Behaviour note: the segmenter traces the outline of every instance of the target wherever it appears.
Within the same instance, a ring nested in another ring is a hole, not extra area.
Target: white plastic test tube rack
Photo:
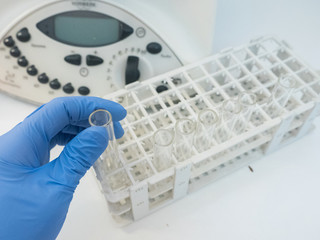
[[[145,81],[136,83],[105,97],[125,105],[129,115],[122,123],[125,130],[124,138],[118,140],[122,158],[122,167],[108,174],[97,173],[97,178],[102,191],[106,199],[111,213],[115,220],[121,224],[126,224],[143,217],[164,206],[241,167],[258,158],[298,139],[312,129],[312,121],[320,112],[319,96],[320,90],[320,77],[297,57],[286,43],[273,37],[263,37],[252,41],[247,45],[238,48],[228,49],[206,59]],[[194,148],[192,157],[182,162],[178,162],[173,156],[173,166],[159,173],[153,162],[153,144],[152,137],[155,131],[161,128],[173,128],[176,121],[181,118],[188,118],[196,120],[198,112],[206,108],[216,109],[224,100],[234,97],[244,91],[253,91],[258,97],[258,106],[250,121],[248,130],[240,135],[234,134],[231,139],[220,144],[217,143],[208,150],[200,153]],[[288,74],[296,79],[298,84],[297,89],[289,101],[281,116],[273,118],[264,111],[263,107],[278,79],[281,74]],[[127,176],[118,181],[118,176]]]

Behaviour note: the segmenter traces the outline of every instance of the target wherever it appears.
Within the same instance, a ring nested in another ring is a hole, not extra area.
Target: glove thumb
[[[58,158],[53,161],[49,163],[49,168],[53,179],[61,184],[69,186],[74,188],[78,185],[79,181],[104,151],[108,145],[108,135],[107,130],[103,127],[89,127],[80,133],[67,144],[62,152]]]

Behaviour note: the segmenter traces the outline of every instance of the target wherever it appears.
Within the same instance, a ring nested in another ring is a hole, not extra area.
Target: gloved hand
[[[119,104],[103,99],[91,97],[68,97],[66,98],[58,98],[44,105],[38,109],[10,131],[0,137],[0,239],[7,240],[40,240],[55,239],[63,225],[74,191],[78,184],[80,179],[93,164],[106,148],[108,143],[108,138],[106,129],[102,127],[89,127],[88,117],[95,109],[106,109],[111,113],[114,122],[115,134],[118,139],[124,134],[119,121],[126,117],[126,110]],[[59,157],[49,163],[50,150],[57,144],[66,145]]]

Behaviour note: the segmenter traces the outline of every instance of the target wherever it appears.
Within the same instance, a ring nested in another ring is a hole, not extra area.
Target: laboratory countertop
[[[316,129],[303,138],[265,157],[250,164],[252,171],[245,167],[185,197],[130,225],[121,228],[116,225],[108,211],[107,205],[98,187],[92,170],[91,169],[81,181],[76,191],[65,223],[58,239],[75,239],[79,240],[90,239],[98,240],[107,239],[117,240],[132,239],[174,240],[179,239],[290,239],[319,239],[320,197],[319,185],[320,181],[320,150],[319,146],[320,132],[320,119],[316,119],[315,123]],[[0,94],[0,110],[1,114],[0,123],[0,134],[5,133],[37,107],[21,102],[10,97]],[[60,153],[61,147],[53,150],[51,158],[55,158]]]

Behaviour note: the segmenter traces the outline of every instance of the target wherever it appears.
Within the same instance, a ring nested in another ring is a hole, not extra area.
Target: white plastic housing
[[[0,13],[0,67],[0,90],[20,98],[37,103],[43,103],[60,96],[79,96],[78,89],[84,86],[90,88],[90,95],[101,96],[125,87],[125,70],[128,56],[135,56],[139,58],[139,66],[140,76],[139,80],[143,80],[178,67],[212,53],[213,26],[214,22],[215,1],[207,0],[198,5],[191,1],[184,2],[162,1],[117,1],[113,0],[97,1],[83,0],[75,1],[67,0],[61,1],[53,0],[47,1],[33,0],[27,1],[19,0],[17,1],[3,1]],[[74,10],[88,10],[103,13],[116,18],[134,28],[135,33],[121,41],[107,46],[91,48],[76,47],[60,43],[48,37],[36,28],[36,23],[48,17],[59,13]],[[21,52],[21,55],[26,56],[30,65],[35,65],[39,72],[36,76],[27,75],[26,68],[18,66],[16,58],[10,55],[10,48],[4,46],[3,41],[6,36],[12,36]],[[47,84],[42,84],[36,79],[40,73],[46,73],[50,80],[58,79],[61,84],[61,88],[57,90],[53,89]],[[31,40],[26,43],[19,42],[15,37],[17,32],[24,27],[27,27],[31,35]],[[104,63],[98,66],[90,67],[86,66],[85,57],[89,54],[103,58]],[[64,57],[74,53],[82,55],[82,65],[76,66],[66,63]],[[157,42],[161,44],[163,50],[158,54],[151,54],[145,49],[149,42]],[[76,90],[72,93],[66,93],[62,87],[70,83]],[[142,28],[146,34],[141,38],[137,31]]]

